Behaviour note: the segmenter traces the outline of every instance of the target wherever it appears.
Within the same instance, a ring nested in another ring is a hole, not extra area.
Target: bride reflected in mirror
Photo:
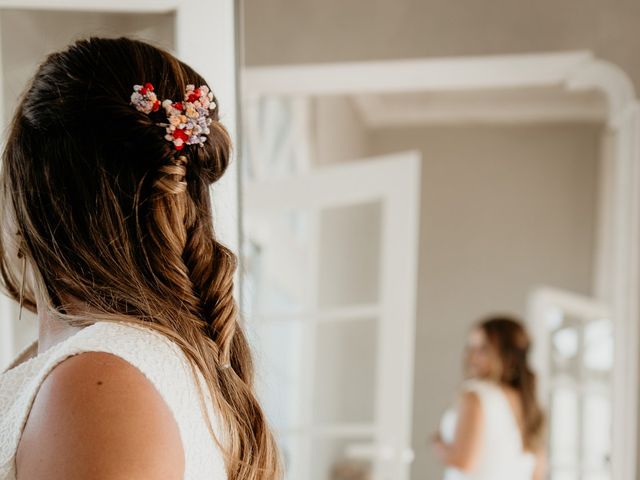
[[[544,444],[545,416],[536,396],[536,377],[529,364],[528,357],[531,341],[521,321],[509,316],[494,316],[478,322],[469,332],[466,345],[464,363],[466,380],[462,383],[456,404],[443,415],[439,431],[433,438],[433,446],[438,457],[446,467],[444,480],[543,480],[546,468],[546,449]]]

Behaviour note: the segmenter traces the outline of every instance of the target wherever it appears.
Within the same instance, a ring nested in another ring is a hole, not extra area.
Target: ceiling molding
[[[504,55],[415,59],[369,62],[354,62],[258,67],[246,67],[242,73],[242,84],[244,92],[249,95],[278,94],[327,95],[394,92],[472,90],[480,88],[517,88],[556,85],[562,85],[570,75],[582,66],[593,62],[593,55],[588,50],[567,52],[535,53],[516,55]]]
[[[570,93],[557,88],[552,90],[548,89],[486,90],[463,92],[404,94],[361,94],[350,97],[363,123],[369,128],[412,126],[451,125],[477,123],[497,124],[563,122],[597,123],[606,121],[608,116],[606,98],[597,92],[588,92]]]

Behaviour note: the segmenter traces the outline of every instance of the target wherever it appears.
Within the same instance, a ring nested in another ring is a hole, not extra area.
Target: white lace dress
[[[482,439],[482,444],[477,463],[472,472],[466,473],[454,468],[446,468],[444,480],[532,480],[535,466],[535,455],[524,450],[520,430],[509,401],[503,390],[495,383],[479,380],[468,380],[463,383],[462,390],[476,392],[479,398],[484,417]],[[440,432],[445,443],[452,443],[454,439],[457,417],[456,409],[448,409],[441,421]]]
[[[227,480],[221,452],[209,433],[205,419],[200,410],[196,383],[186,359],[179,346],[161,334],[146,327],[130,324],[101,321],[83,328],[70,337],[46,350],[22,362],[18,362],[32,351],[37,351],[37,341],[24,350],[13,362],[15,366],[0,374],[0,480],[16,480],[15,461],[16,449],[36,393],[41,383],[54,366],[69,356],[88,351],[106,352],[119,356],[140,370],[154,385],[172,412],[179,428],[185,456],[185,480]],[[212,420],[217,423],[210,396],[205,388],[204,393]],[[199,381],[204,385],[204,379],[198,371]],[[215,431],[219,432],[218,424],[214,423]]]

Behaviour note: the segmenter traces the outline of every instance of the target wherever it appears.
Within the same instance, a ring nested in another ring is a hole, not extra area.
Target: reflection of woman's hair
[[[524,422],[523,429],[523,440],[525,447],[529,450],[537,450],[542,444],[545,419],[542,409],[538,402],[536,394],[536,377],[528,363],[528,355],[530,348],[530,339],[521,322],[513,318],[504,316],[488,317],[479,322],[478,326],[484,333],[489,343],[498,355],[501,367],[499,371],[497,380],[516,389],[520,396],[522,402]]]
[[[37,297],[49,315],[78,327],[97,321],[131,322],[153,328],[176,342],[184,352],[195,376],[201,371],[222,421],[218,437],[209,418],[210,431],[223,449],[229,480],[271,480],[279,477],[279,463],[276,445],[254,392],[252,362],[248,344],[238,322],[238,310],[232,294],[236,256],[214,236],[209,189],[224,173],[230,161],[230,137],[218,119],[218,109],[210,111],[211,130],[203,146],[188,146],[180,152],[187,161],[177,161],[173,144],[164,138],[165,129],[155,124],[167,121],[164,109],[146,115],[129,104],[134,84],[152,83],[159,98],[181,101],[187,84],[203,85],[207,82],[195,71],[164,50],[130,39],[88,38],[46,58],[25,90],[12,122],[5,149],[0,180],[3,233],[0,242],[0,270],[3,289],[17,301],[22,275],[16,260],[17,249],[26,256],[34,283],[25,284],[24,306],[35,313]],[[73,313],[72,298],[87,305],[88,311]],[[200,391],[200,405],[206,415],[204,392]]]

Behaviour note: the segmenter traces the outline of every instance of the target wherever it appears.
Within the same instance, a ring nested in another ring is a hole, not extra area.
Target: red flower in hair
[[[134,91],[131,96],[131,102],[138,110],[148,114],[159,110],[160,106],[164,108],[167,114],[168,123],[158,123],[157,125],[165,127],[166,131],[165,139],[172,142],[176,150],[180,150],[186,145],[203,145],[206,139],[206,135],[210,134],[209,126],[212,121],[208,112],[216,107],[212,93],[205,84],[197,88],[191,84],[187,85],[183,100],[175,102],[169,99],[160,102],[154,92],[154,86],[148,82],[143,85],[134,85]]]

